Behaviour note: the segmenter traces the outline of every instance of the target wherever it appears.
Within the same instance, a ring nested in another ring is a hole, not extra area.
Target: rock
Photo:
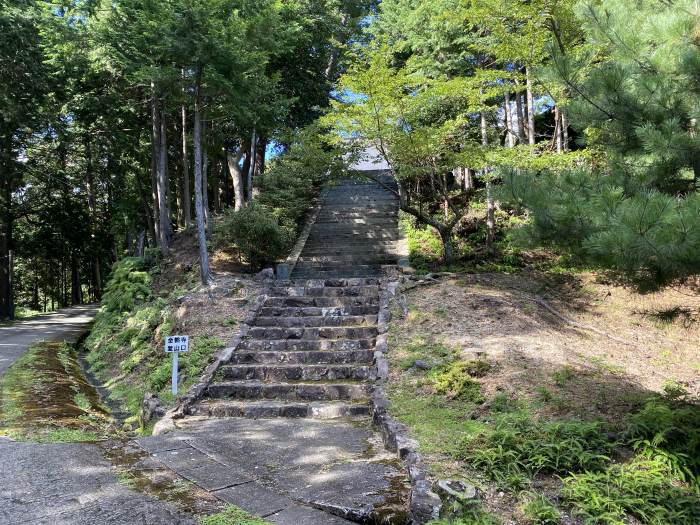
[[[433,490],[444,499],[449,501],[464,502],[467,500],[472,500],[478,498],[478,492],[475,486],[458,480],[439,480],[434,485]]]
[[[274,269],[270,268],[265,268],[259,272],[254,276],[254,280],[257,281],[263,281],[267,279],[274,279],[275,275],[274,273]]]
[[[413,366],[418,369],[423,370],[429,370],[433,367],[432,366],[431,364],[424,360],[416,360]]]
[[[426,480],[418,480],[414,485],[411,496],[410,507],[411,514],[414,524],[418,525],[422,525],[439,518],[442,505],[440,497],[430,490],[430,483]]]
[[[154,416],[157,417],[162,417],[166,412],[160,399],[154,394],[146,393],[142,405],[142,418],[145,425],[152,420]]]

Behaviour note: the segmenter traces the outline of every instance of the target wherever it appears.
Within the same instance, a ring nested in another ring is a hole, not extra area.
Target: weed
[[[659,400],[651,400],[638,412],[628,417],[626,421],[625,435],[631,445],[647,456],[652,456],[664,452],[668,463],[669,458],[674,458],[676,476],[687,481],[693,481],[697,485],[700,478],[700,407],[691,404],[677,403],[673,404]]]
[[[511,398],[508,394],[500,393],[493,397],[490,403],[490,408],[493,413],[508,413],[523,409],[522,404],[520,400]]]
[[[557,386],[563,387],[572,379],[574,375],[573,370],[570,366],[566,366],[560,370],[556,371],[552,373],[552,378]]]
[[[526,500],[522,507],[523,513],[533,525],[557,525],[561,517],[560,513],[557,509],[547,498],[540,494],[531,493],[527,495]]]
[[[451,519],[443,519],[430,521],[427,525],[500,525],[501,521],[495,516],[485,510],[479,502],[473,502],[465,506],[464,506],[460,513],[461,514],[459,518]]]
[[[547,422],[533,418],[528,412],[521,411],[497,416],[492,427],[463,441],[457,456],[475,468],[481,470],[490,478],[502,485],[514,489],[521,489],[525,484],[525,480],[539,473],[556,474],[563,474],[601,468],[608,462],[613,446],[606,437],[601,424],[571,420],[556,422]]]
[[[669,399],[674,400],[687,396],[688,392],[685,387],[676,381],[668,380],[663,385],[663,389],[664,393]]]
[[[240,508],[232,505],[217,513],[200,518],[201,525],[270,525],[269,522],[257,517],[252,516]]]
[[[676,486],[673,473],[662,460],[642,458],[634,458],[630,463],[612,465],[601,472],[588,472],[572,475],[564,479],[562,494],[565,501],[572,505],[576,512],[584,518],[585,523],[605,525],[623,525],[628,523],[626,516],[631,515],[647,524],[659,524],[690,525],[700,523],[700,499],[695,491],[683,486]]]

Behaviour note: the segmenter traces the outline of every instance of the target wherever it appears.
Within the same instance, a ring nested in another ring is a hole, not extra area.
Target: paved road
[[[0,326],[0,376],[18,359],[22,356],[31,345],[43,341],[74,341],[86,330],[88,325],[93,319],[98,309],[98,305],[85,305],[59,310],[51,314],[44,315],[22,321],[18,321],[6,326]]]
[[[41,444],[13,442],[0,438],[0,524],[5,525],[196,525],[197,521],[181,512],[171,504],[163,502],[130,489],[118,480],[98,446],[83,444]]]

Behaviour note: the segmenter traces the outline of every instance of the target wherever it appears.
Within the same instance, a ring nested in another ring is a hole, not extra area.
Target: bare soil
[[[465,358],[485,358],[496,366],[482,382],[487,398],[500,391],[523,397],[540,397],[543,388],[555,390],[562,399],[555,407],[561,415],[615,420],[653,392],[660,392],[671,382],[679,384],[693,397],[700,396],[700,325],[695,313],[700,309],[700,297],[691,295],[690,290],[672,289],[646,294],[602,281],[594,273],[572,276],[521,274],[470,274],[448,279],[431,286],[421,286],[407,292],[410,315],[397,331],[401,342],[417,337],[437,340],[460,349]]]

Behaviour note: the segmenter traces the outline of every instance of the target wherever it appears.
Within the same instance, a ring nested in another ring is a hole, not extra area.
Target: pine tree
[[[700,52],[697,29],[700,25],[700,10],[693,0],[653,1],[611,0],[603,7],[588,3],[579,7],[577,14],[585,34],[586,44],[575,54],[564,54],[553,47],[552,67],[573,96],[567,109],[575,126],[584,133],[589,148],[600,153],[592,167],[596,171],[579,170],[520,177],[515,172],[507,172],[508,191],[533,211],[532,234],[537,238],[570,248],[605,265],[660,283],[700,271],[700,201],[697,184],[700,173],[700,141],[698,123],[700,112]]]

